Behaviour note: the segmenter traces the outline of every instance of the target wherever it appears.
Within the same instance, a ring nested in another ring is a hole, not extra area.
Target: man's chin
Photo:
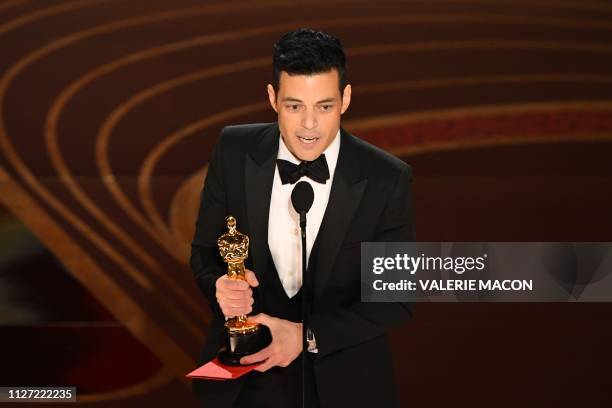
[[[311,161],[317,159],[321,155],[322,151],[321,147],[322,143],[322,140],[317,140],[316,142],[309,145],[307,144],[300,143],[296,147],[297,152],[297,156],[300,160],[307,161]]]
[[[311,151],[307,152],[298,152],[297,158],[302,161],[311,161],[315,160],[319,157],[321,153],[319,152],[314,152]]]

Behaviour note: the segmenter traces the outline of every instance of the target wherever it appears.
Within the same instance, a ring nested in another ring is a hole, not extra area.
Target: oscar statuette
[[[220,350],[218,357],[220,362],[227,365],[239,366],[242,357],[255,353],[268,345],[271,341],[270,333],[267,327],[247,321],[247,315],[240,315],[228,319],[225,324],[225,347]],[[227,216],[226,219],[228,231],[221,235],[217,241],[220,254],[227,266],[227,274],[230,279],[238,279],[245,280],[245,273],[244,260],[248,257],[249,237],[237,231],[236,226],[236,219],[232,216]]]

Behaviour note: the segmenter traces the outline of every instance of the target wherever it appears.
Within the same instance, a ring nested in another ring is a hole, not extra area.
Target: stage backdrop
[[[197,406],[183,375],[194,368],[210,317],[206,301],[197,290],[187,263],[202,180],[219,130],[227,124],[275,121],[264,90],[271,76],[272,44],[285,32],[307,25],[339,36],[346,49],[354,99],[342,122],[350,132],[395,154],[413,166],[417,240],[428,241],[612,241],[612,3],[594,0],[422,1],[263,0],[257,1],[143,0],[3,0],[0,11],[0,386],[76,386],[80,406]],[[403,406],[605,406],[611,404],[611,304],[449,304],[418,304],[413,321],[393,334],[392,341]]]

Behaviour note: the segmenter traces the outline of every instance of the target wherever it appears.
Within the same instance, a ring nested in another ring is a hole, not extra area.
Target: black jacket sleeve
[[[219,254],[217,244],[217,237],[223,233],[225,224],[226,208],[226,194],[224,186],[222,151],[224,129],[221,134],[210,161],[201,196],[201,201],[198,214],[192,247],[190,261],[191,268],[198,286],[210,303],[213,314],[213,323],[225,321],[216,299],[216,280],[226,272],[226,267]]]
[[[412,317],[412,303],[388,303],[356,302],[348,307],[338,307],[311,315],[308,323],[314,334],[319,352],[317,358],[321,358],[336,351],[356,345],[382,335],[392,328],[401,325]],[[375,241],[383,242],[406,241],[415,241],[411,190],[410,186],[412,179],[411,167],[407,166],[400,174],[389,197],[385,208],[376,229]]]

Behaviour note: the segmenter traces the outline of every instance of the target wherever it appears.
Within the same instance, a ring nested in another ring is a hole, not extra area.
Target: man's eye
[[[322,111],[328,111],[332,109],[332,105],[322,105],[321,108]]]
[[[299,109],[299,105],[295,104],[291,105],[287,105],[287,108],[292,111],[297,111]]]

